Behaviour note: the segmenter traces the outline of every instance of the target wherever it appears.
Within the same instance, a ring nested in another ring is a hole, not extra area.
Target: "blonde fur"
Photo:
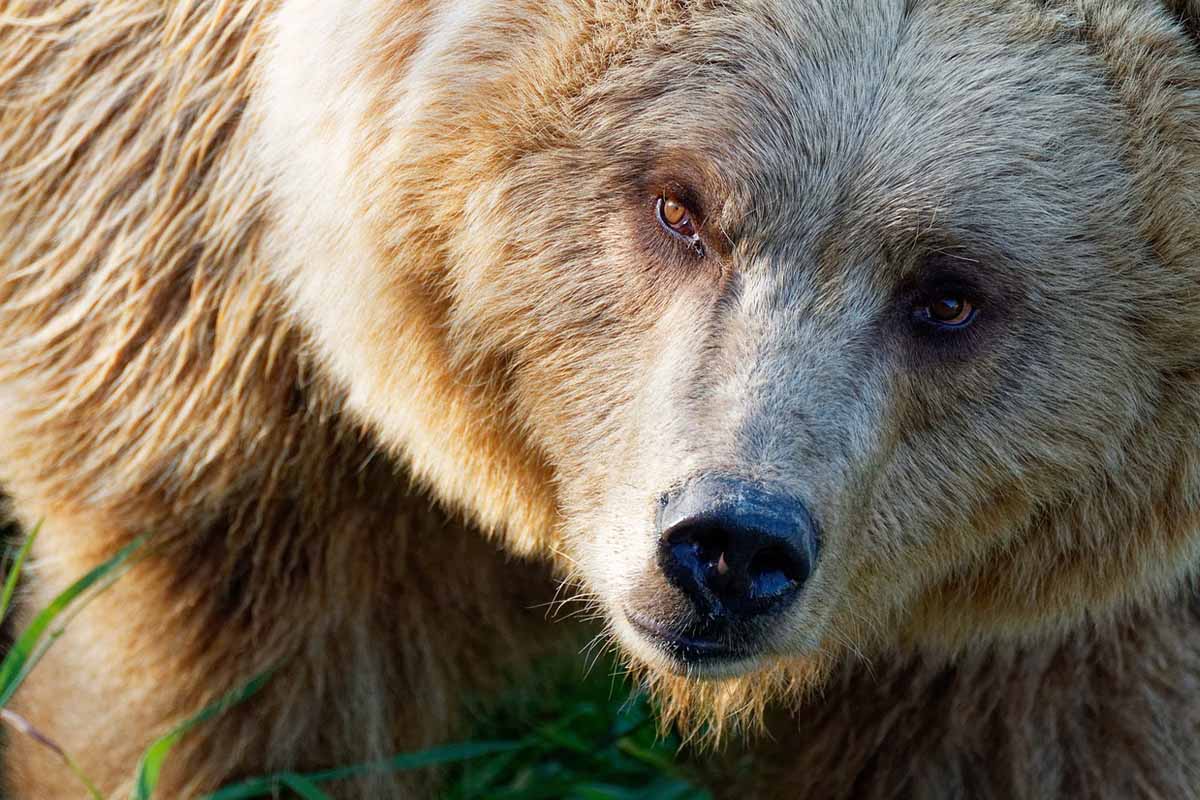
[[[549,638],[534,606],[564,577],[594,600],[608,635],[689,732],[769,728],[777,745],[758,744],[759,767],[734,781],[713,755],[714,786],[758,796],[1185,796],[1197,787],[1194,752],[1174,739],[1200,717],[1182,686],[1200,670],[1191,587],[1200,541],[1200,49],[1196,3],[1123,0],[509,2],[0,0],[0,483],[26,527],[44,518],[24,607],[35,609],[88,567],[140,532],[154,533],[152,555],[79,617],[18,695],[15,708],[71,751],[107,791],[123,791],[137,753],[165,725],[270,665],[279,669],[263,695],[197,732],[172,759],[166,796],[191,796],[242,774],[352,762],[451,737],[460,703],[573,633]],[[654,567],[653,509],[660,493],[704,472],[730,472],[801,495],[823,525],[823,555],[798,604],[772,625],[759,656],[702,682],[638,636],[623,615],[670,594]],[[993,301],[976,337],[958,349],[921,345],[891,311],[933,259],[949,253]],[[702,200],[709,252],[702,261],[668,245],[652,216],[655,193],[686,183]],[[10,744],[8,784],[16,797],[63,797],[75,787],[33,741]],[[345,791],[369,797],[428,791],[427,778],[375,777]],[[908,718],[944,735],[935,748],[905,729]],[[1121,742],[1120,758],[1090,729],[1092,722]]]

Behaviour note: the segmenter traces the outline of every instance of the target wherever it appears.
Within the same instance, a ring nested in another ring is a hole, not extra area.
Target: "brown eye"
[[[672,196],[665,196],[662,202],[662,216],[664,221],[670,226],[674,227],[679,225],[686,221],[688,215],[686,207]]]
[[[685,241],[698,251],[702,253],[702,243],[694,222],[692,212],[679,198],[670,193],[665,193],[658,198],[656,205],[656,211],[659,223],[670,234]]]
[[[964,327],[974,320],[976,312],[975,306],[964,298],[958,296],[948,295],[938,298],[927,306],[919,310],[919,315],[938,326],[948,328],[957,328]]]

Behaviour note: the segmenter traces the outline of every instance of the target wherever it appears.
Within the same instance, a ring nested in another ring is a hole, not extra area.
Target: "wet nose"
[[[803,502],[757,483],[721,476],[696,479],[663,498],[658,517],[659,538],[658,563],[667,580],[690,600],[697,613],[711,620],[724,617],[729,621],[743,620],[766,612],[777,611],[794,600],[812,571],[818,548],[817,527]]]

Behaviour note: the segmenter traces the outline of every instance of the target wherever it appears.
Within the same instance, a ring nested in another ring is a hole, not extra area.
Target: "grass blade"
[[[42,639],[53,622],[89,589],[105,580],[116,576],[118,570],[143,543],[144,538],[140,536],[108,560],[93,569],[62,592],[35,616],[33,620],[18,638],[0,665],[0,707],[5,706],[44,651]],[[58,635],[52,631],[50,642]]]
[[[41,522],[38,522],[26,537],[14,559],[6,577],[2,595],[0,595],[0,621],[5,620],[25,561],[31,549],[32,545],[40,530]]]
[[[284,785],[304,800],[333,800],[330,796],[324,792],[310,779],[298,774],[289,774],[284,777]]]
[[[0,709],[0,719],[17,731],[31,739],[57,756],[85,787],[91,800],[104,800],[103,796],[96,786],[72,757],[59,745],[32,725],[29,721],[8,709]]]
[[[450,764],[490,755],[505,753],[522,748],[525,744],[519,741],[491,741],[453,744],[408,754],[401,754],[385,760],[306,774],[284,773],[253,779],[223,788],[206,796],[203,800],[239,800],[276,796],[281,789],[291,789],[306,799],[310,798],[296,787],[302,786],[319,791],[316,784],[382,772],[398,772]],[[324,798],[324,793],[310,796],[313,798]],[[140,796],[135,800],[146,800]]]
[[[153,742],[143,755],[138,766],[133,793],[134,800],[150,800],[158,784],[163,766],[172,749],[186,733],[198,725],[241,703],[260,690],[270,677],[269,672],[257,676],[242,686],[228,693],[176,725],[168,732]]]
[[[331,796],[321,790],[311,778],[295,773],[280,773],[273,776],[248,780],[242,783],[222,789],[206,798],[220,798],[220,800],[244,800],[263,797],[278,797],[281,789],[289,789],[303,800],[332,800]]]
[[[665,774],[673,775],[675,770],[675,763],[668,755],[661,751],[645,747],[630,738],[623,738],[617,742],[617,748],[623,753]]]
[[[572,800],[641,800],[641,796],[637,791],[623,787],[607,785],[599,783],[594,783],[589,785],[575,786],[572,791]]]
[[[525,747],[525,743],[518,741],[481,741],[447,745],[416,752],[397,755],[383,761],[327,771],[308,776],[318,780],[332,780],[383,771],[388,772],[413,770],[449,764],[501,753],[505,753]]]

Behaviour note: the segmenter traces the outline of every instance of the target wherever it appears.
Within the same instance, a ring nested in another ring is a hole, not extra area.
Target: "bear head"
[[[729,679],[770,670],[784,684],[818,677],[843,654],[911,645],[944,650],[1052,632],[1176,588],[1198,555],[1200,500],[1200,68],[1192,3],[883,0],[675,2],[352,3],[286,2],[263,78],[260,149],[274,180],[276,271],[330,376],[345,386],[350,406],[441,496],[520,551],[550,554],[602,613],[615,640],[655,675]]]

